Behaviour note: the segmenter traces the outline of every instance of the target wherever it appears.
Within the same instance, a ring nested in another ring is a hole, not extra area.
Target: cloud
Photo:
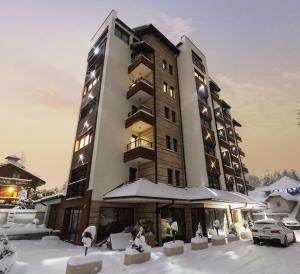
[[[190,18],[185,18],[173,16],[169,15],[165,13],[159,13],[157,16],[152,19],[153,23],[162,33],[166,35],[166,37],[175,44],[177,44],[180,40],[181,36],[190,34],[196,30],[193,28],[192,19]]]

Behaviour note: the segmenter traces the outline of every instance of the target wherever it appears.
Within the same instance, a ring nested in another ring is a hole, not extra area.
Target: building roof
[[[295,188],[299,188],[300,186],[300,182],[287,176],[285,176],[283,177],[271,185],[266,187],[264,187],[263,191],[265,192],[279,190],[285,190]]]
[[[256,205],[261,206],[265,206],[252,198],[240,193],[212,189],[205,187],[200,186],[198,187],[184,188],[176,187],[162,183],[155,183],[143,178],[131,183],[124,184],[105,194],[103,197],[106,200],[122,199],[137,198],[155,200],[167,200],[187,202],[192,202],[208,200],[223,202],[236,203],[243,203]]]
[[[149,25],[144,25],[134,28],[133,29],[137,36],[141,37],[146,34],[152,34],[156,36],[158,38],[172,50],[175,54],[179,54],[180,50],[164,35],[155,27],[151,24],[147,24]]]
[[[281,192],[274,192],[272,193],[267,197],[265,201],[267,202],[271,199],[270,198],[274,197],[279,196],[284,199],[288,201],[291,201],[298,202],[298,199],[295,197],[287,193]]]
[[[47,202],[50,201],[54,200],[59,199],[65,196],[65,194],[63,193],[54,193],[56,194],[49,195],[41,198],[37,200],[33,201],[34,204]]]

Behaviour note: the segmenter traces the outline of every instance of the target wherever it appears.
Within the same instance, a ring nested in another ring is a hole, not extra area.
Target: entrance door
[[[65,238],[67,241],[76,242],[80,242],[81,240],[80,227],[81,216],[82,214],[82,209],[78,208],[67,208],[65,214]]]

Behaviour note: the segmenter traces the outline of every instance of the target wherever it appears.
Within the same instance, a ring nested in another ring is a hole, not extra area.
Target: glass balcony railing
[[[129,143],[126,148],[127,150],[128,151],[135,148],[140,147],[152,148],[152,142],[151,142],[148,140],[141,138],[137,138],[137,139]]]

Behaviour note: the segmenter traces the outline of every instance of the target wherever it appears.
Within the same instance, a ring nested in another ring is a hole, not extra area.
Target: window
[[[281,205],[280,201],[277,201],[276,204],[277,207],[281,207]]]
[[[136,180],[137,178],[137,168],[134,168],[130,167],[129,170],[129,182],[132,182]]]
[[[69,208],[65,210],[66,226],[66,236],[68,241],[75,242],[79,242],[81,238],[80,227],[82,211],[82,209],[78,208]]]
[[[162,65],[162,66],[165,71],[167,67],[167,63],[164,59]]]
[[[91,132],[90,132],[86,134],[81,137],[80,139],[76,140],[75,147],[75,152],[79,150],[87,145],[91,143],[92,137],[92,136]]]
[[[202,60],[196,53],[192,51],[192,60],[195,66],[197,66],[201,71],[205,73],[205,67]]]
[[[173,66],[171,65],[169,65],[169,72],[172,76],[173,74]]]
[[[168,84],[164,82],[163,86],[163,90],[166,94],[168,91]]]
[[[177,139],[173,138],[173,148],[176,153],[178,150],[178,143]]]
[[[165,107],[165,118],[168,119],[170,118],[170,109],[167,107]]]
[[[171,169],[167,169],[168,183],[168,184],[172,185],[173,183],[173,170]]]
[[[80,120],[81,120],[88,115],[93,112],[96,108],[96,98],[94,98],[83,108],[82,109],[80,115]]]
[[[175,92],[173,87],[170,87],[170,96],[173,98],[175,98]]]
[[[220,189],[220,185],[219,178],[218,176],[208,174],[208,179],[209,187],[215,189]]]
[[[180,186],[180,171],[176,170],[175,173],[175,178],[176,186]]]
[[[171,137],[167,135],[166,138],[166,145],[167,149],[171,149]]]
[[[211,147],[206,144],[204,144],[204,149],[206,154],[207,152],[207,154],[215,156],[215,150]]]
[[[134,223],[134,209],[132,208],[118,208],[106,207],[102,207],[100,208],[99,225],[97,232],[98,230],[97,240],[102,241],[107,238],[108,238],[111,233],[118,233],[122,232],[126,228],[130,227],[135,224]]]
[[[129,41],[130,35],[125,31],[117,25],[115,27],[115,35],[126,43],[129,44]]]
[[[172,120],[175,124],[176,122],[176,112],[174,111],[172,111]]]
[[[201,116],[200,120],[201,118],[201,124],[211,129],[211,123],[212,122],[208,121]]]

